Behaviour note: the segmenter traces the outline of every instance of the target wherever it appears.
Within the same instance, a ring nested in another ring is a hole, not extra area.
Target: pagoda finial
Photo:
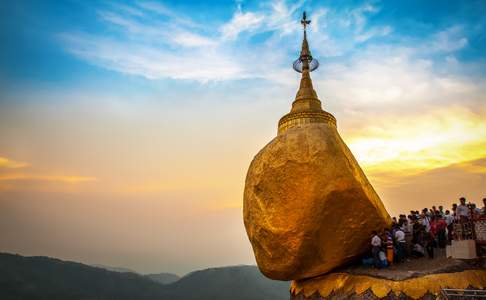
[[[301,51],[298,59],[293,64],[294,70],[302,74],[300,85],[295,98],[293,102],[291,111],[279,120],[278,133],[281,134],[285,132],[290,128],[312,123],[325,123],[335,127],[336,123],[335,117],[322,109],[321,103],[313,87],[312,81],[309,73],[316,69],[320,64],[312,57],[307,40],[306,30],[311,21],[307,19],[306,13],[304,11],[301,21],[304,33]]]
[[[302,73],[305,68],[311,72],[318,68],[319,64],[317,60],[313,59],[309,47],[307,39],[306,30],[307,27],[312,21],[307,19],[306,13],[304,10],[303,15],[301,22],[302,26],[303,24],[303,29],[304,33],[301,51],[299,58],[293,63],[293,67],[296,72]]]
[[[310,76],[310,72],[316,69],[319,65],[317,61],[313,58],[309,49],[306,32],[307,25],[309,25],[311,21],[307,19],[306,14],[304,10],[301,22],[303,26],[304,35],[303,38],[302,46],[299,58],[293,63],[293,68],[298,72],[302,73],[302,76],[299,89],[296,96],[296,100],[301,99],[317,99],[317,94],[313,88],[312,83]]]
[[[312,22],[309,20],[307,20],[306,13],[304,10],[302,19],[301,22],[302,26],[303,24],[304,31],[306,30],[306,26],[310,24]]]
[[[311,123],[325,123],[335,127],[336,123],[335,117],[322,109],[321,103],[313,87],[312,81],[309,73],[318,68],[319,64],[317,60],[312,57],[307,40],[306,30],[311,21],[307,19],[306,13],[304,11],[301,21],[303,28],[303,37],[302,46],[299,58],[293,62],[293,69],[302,74],[300,85],[295,98],[293,102],[291,111],[280,119],[278,127],[278,133],[281,134],[290,128]]]

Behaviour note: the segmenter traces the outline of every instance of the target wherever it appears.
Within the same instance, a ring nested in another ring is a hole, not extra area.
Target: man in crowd
[[[476,207],[476,205],[477,204],[474,203],[470,204],[470,208],[471,212],[472,213],[474,217],[481,215],[482,211],[480,208]]]
[[[463,197],[462,197],[458,200],[460,200],[460,205],[457,206],[456,210],[456,214],[458,219],[461,220],[468,218],[469,214],[469,210],[466,204],[466,199]]]
[[[452,240],[453,234],[452,236],[453,229],[453,225],[454,217],[451,215],[449,210],[446,210],[445,215],[445,220],[447,228],[448,236],[447,235],[448,243],[449,244],[450,244]]]
[[[422,224],[425,228],[425,231],[428,232],[430,231],[430,219],[429,215],[428,210],[427,208],[424,208],[420,217]]]
[[[380,268],[381,264],[380,262],[379,253],[381,249],[381,243],[382,243],[381,239],[378,235],[377,231],[372,231],[372,240],[371,238],[372,251],[373,259],[375,267]]]
[[[443,216],[444,218],[445,214],[443,208],[442,204],[441,206],[440,204],[438,211],[442,218]]]
[[[395,232],[395,237],[397,252],[397,256],[396,261],[398,262],[402,262],[405,260],[406,248],[406,247],[405,233],[399,226]]]

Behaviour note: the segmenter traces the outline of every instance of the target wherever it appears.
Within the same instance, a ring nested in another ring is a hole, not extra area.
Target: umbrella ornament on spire
[[[300,55],[298,59],[294,61],[293,65],[293,69],[301,74],[305,70],[311,72],[315,70],[319,67],[319,62],[312,57],[307,40],[306,29],[311,22],[312,21],[307,19],[306,13],[304,10],[303,15],[301,22],[303,26],[304,35],[302,45],[301,51]]]

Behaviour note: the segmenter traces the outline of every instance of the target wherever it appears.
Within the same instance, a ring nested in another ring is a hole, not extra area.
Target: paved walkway
[[[355,265],[346,267],[335,270],[334,272],[344,272],[359,275],[365,275],[394,280],[401,280],[414,277],[418,277],[429,274],[443,273],[461,271],[468,269],[476,269],[482,265],[484,268],[484,261],[466,261],[453,259],[445,257],[445,249],[435,249],[435,258],[431,259],[427,257],[419,258],[411,258],[406,261],[407,262],[394,264],[386,268],[378,269],[369,266]]]

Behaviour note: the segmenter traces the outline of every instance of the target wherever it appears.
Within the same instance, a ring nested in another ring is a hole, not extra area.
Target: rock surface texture
[[[278,135],[255,156],[249,168],[246,179],[244,194],[244,222],[259,268],[267,277],[280,280],[301,279],[323,274],[350,261],[369,249],[371,230],[382,230],[390,224],[391,220],[382,203],[352,154],[339,135],[336,126],[336,119],[330,114],[322,110],[321,103],[314,90],[310,76],[309,64],[314,62],[309,50],[304,30],[304,37],[300,59],[295,64],[300,63],[298,71],[302,73],[301,83],[290,113],[281,118],[279,125]]]
[[[325,273],[349,261],[369,249],[369,243],[371,230],[382,230],[390,223],[389,215],[350,151],[340,137],[335,127],[327,124],[318,123],[294,127],[279,135],[258,153],[252,162],[247,175],[244,196],[244,221],[260,270],[269,278],[282,280],[307,278]]]

